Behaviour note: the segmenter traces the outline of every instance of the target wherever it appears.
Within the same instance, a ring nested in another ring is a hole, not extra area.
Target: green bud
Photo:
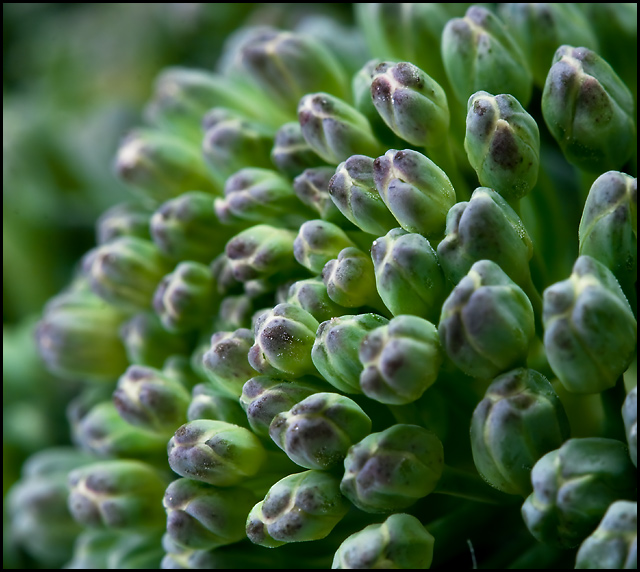
[[[630,457],[634,465],[637,467],[637,385],[628,392],[622,407],[622,414]]]
[[[530,301],[524,293],[497,264],[489,260],[482,260],[474,263],[469,272],[457,285],[443,304],[438,329],[441,341],[446,352],[455,365],[468,375],[477,378],[490,379],[501,373],[525,363],[530,345],[534,337],[534,314]]]
[[[362,391],[368,397],[382,403],[397,405],[407,404],[416,401],[436,381],[444,356],[436,327],[430,322],[417,316],[399,315],[365,335],[359,347],[359,359],[363,367],[360,377],[359,384]]]
[[[419,152],[407,149],[402,151],[390,150],[373,161],[373,176],[377,190],[385,203],[402,228],[409,232],[421,233],[428,238],[439,238],[444,230],[447,213],[456,201],[456,195],[452,185],[447,176],[436,164]]]
[[[153,467],[140,461],[128,460],[110,460],[94,463],[74,470],[69,473],[68,480],[70,491],[68,503],[69,509],[75,520],[84,526],[93,527],[105,527],[111,529],[126,529],[161,528],[164,524],[164,516],[160,501],[166,487],[166,479]]]
[[[592,185],[585,204],[579,228],[580,254],[591,256],[606,266],[615,275],[630,303],[636,298],[635,285],[637,277],[637,179],[619,171],[609,171],[599,176]]]
[[[534,82],[541,89],[544,85],[554,53],[558,46],[565,44],[584,46],[597,51],[598,41],[589,20],[579,5],[570,3],[499,3],[497,7],[498,14],[512,34],[514,39],[519,45],[530,69],[532,70]]]
[[[256,375],[256,371],[250,364],[247,356],[255,340],[252,331],[246,328],[240,328],[233,331],[218,331],[212,335],[210,345],[203,356],[202,363],[204,371],[208,379],[213,383],[214,387],[222,389],[224,393],[236,398],[241,394],[243,384],[250,378]]]
[[[162,203],[151,218],[150,223],[151,238],[164,255],[175,260],[191,260],[203,263],[210,263],[223,249],[224,245],[238,229],[220,224],[213,208],[214,200],[210,194],[198,191],[186,192],[175,198]]]
[[[290,459],[300,466],[309,469],[330,469],[342,463],[350,447],[371,432],[371,420],[367,415],[353,400],[336,393],[319,392],[305,398],[290,409],[276,414],[270,425],[269,432],[272,439],[287,455]]]
[[[348,83],[341,64],[323,43],[310,36],[288,31],[266,30],[261,34],[257,34],[250,38],[241,48],[241,64],[252,79],[286,110],[294,112],[299,101],[304,95],[321,89],[339,98],[348,96]]]
[[[629,458],[626,445],[616,440],[594,437],[569,439],[558,449],[545,454],[534,466],[531,475],[533,491],[522,506],[522,515],[525,523],[532,535],[541,542],[568,548],[578,546],[596,527],[613,501],[636,498],[636,471]]]
[[[371,434],[350,448],[344,463],[345,472],[340,485],[340,490],[354,505],[365,512],[380,513],[402,510],[412,505],[419,499],[433,492],[439,481],[444,467],[443,447],[437,436],[428,430],[416,425],[396,424],[381,432]]]
[[[336,205],[335,205],[329,192],[329,183],[335,173],[334,167],[324,166],[311,168],[306,169],[293,180],[293,189],[300,201],[312,209],[323,220],[334,222],[338,224],[342,224],[346,223],[344,218]]]
[[[441,56],[441,37],[445,26],[449,18],[463,16],[467,4],[447,3],[409,3],[405,4],[381,3],[354,4],[356,20],[363,31],[370,51],[376,57],[412,62],[442,84],[446,79]]]
[[[482,260],[492,260],[497,264],[522,288],[530,283],[529,261],[533,254],[533,244],[521,220],[505,199],[494,190],[484,187],[478,187],[473,193],[469,201],[458,203],[447,213],[445,237],[437,246],[438,258],[448,279],[455,284],[459,282],[475,262]]]
[[[222,421],[244,427],[248,426],[247,420],[246,416],[237,399],[223,395],[218,392],[208,383],[199,383],[194,386],[192,390],[191,398],[186,415],[188,421],[193,421],[199,419],[209,419]]]
[[[81,452],[69,447],[57,447],[42,450],[29,456],[22,465],[20,478],[5,493],[5,518],[10,519],[11,541],[25,551],[28,555],[44,565],[64,565],[73,552],[74,541],[81,529],[69,512],[67,505],[68,494],[67,483],[67,472],[92,461],[90,457]]]
[[[148,240],[130,236],[119,238],[105,244],[93,248],[85,255],[82,262],[83,272],[87,279],[90,287],[96,294],[109,303],[127,310],[137,311],[150,308],[155,290],[164,275],[170,271],[171,265],[158,249],[154,243]]]
[[[514,97],[508,94],[493,95],[485,91],[479,91],[471,96],[467,104],[466,132],[464,145],[470,164],[476,172],[481,185],[494,189],[509,201],[517,201],[530,192],[537,182],[540,159],[540,138],[537,123]]]
[[[254,433],[262,437],[269,437],[269,428],[272,421],[279,413],[290,410],[294,405],[306,398],[322,390],[315,378],[302,378],[292,381],[278,377],[260,375],[250,379],[244,384],[240,398],[240,404],[244,410],[250,426]]]
[[[191,421],[180,427],[169,441],[167,447],[169,464],[172,470],[180,476],[223,487],[232,486],[258,473],[266,459],[266,453],[258,438],[248,429],[222,421],[203,419]]]
[[[338,304],[347,308],[357,308],[366,306],[386,313],[386,309],[376,289],[375,272],[370,256],[356,247],[347,247],[340,251],[337,257],[327,262],[322,271],[322,279],[326,287],[329,297]]]
[[[254,327],[255,343],[249,351],[248,359],[251,366],[260,373],[267,374],[281,374],[298,377],[308,374],[314,375],[316,371],[311,356],[311,352],[319,324],[312,315],[299,307],[288,303],[281,303],[261,314],[257,319]]]
[[[72,379],[97,380],[112,380],[118,377],[127,366],[128,362],[125,350],[118,334],[120,327],[128,315],[110,305],[87,289],[72,289],[61,293],[50,300],[45,307],[43,315],[36,328],[35,337],[38,351],[47,369],[55,375]]]
[[[262,168],[246,167],[235,173],[228,178],[224,186],[225,198],[216,198],[214,202],[214,210],[219,220],[224,224],[240,224],[247,223],[256,224],[262,222],[296,228],[304,221],[314,215],[312,211],[305,206],[296,195],[290,182],[282,175],[270,169]]]
[[[145,366],[131,365],[118,380],[118,384],[113,394],[113,402],[119,414],[124,420],[133,425],[159,434],[170,435],[181,425],[186,422],[186,412],[191,398],[189,390],[180,381],[160,370]]]
[[[399,137],[413,145],[421,147],[436,147],[442,144],[448,135],[450,115],[446,94],[440,85],[420,68],[410,62],[381,62],[372,73],[371,94],[374,106],[389,128]]]
[[[215,174],[224,178],[243,168],[250,166],[257,168],[271,168],[270,154],[273,143],[273,131],[262,124],[248,119],[241,114],[226,108],[216,107],[207,112],[203,120],[204,137],[202,143],[202,149],[204,158]]]
[[[192,479],[180,478],[170,483],[164,495],[163,504],[167,514],[167,533],[173,543],[185,548],[199,550],[210,549],[237,542],[245,538],[245,524],[248,513],[256,501],[255,495],[248,489],[237,487],[218,488]]]
[[[196,190],[214,194],[219,193],[220,187],[211,177],[204,162],[199,147],[174,135],[157,131],[139,129],[130,133],[121,143],[117,153],[114,168],[119,179],[130,185],[143,197],[158,203],[171,199],[185,192]]]
[[[225,107],[255,116],[255,106],[249,93],[230,77],[197,69],[176,66],[167,68],[160,73],[155,81],[153,93],[144,111],[146,119],[153,126],[199,144],[202,139],[202,117],[213,107]]]
[[[211,268],[207,265],[193,261],[183,261],[177,264],[173,271],[162,278],[155,291],[153,298],[153,306],[163,325],[169,331],[179,333],[189,332],[199,328],[213,318],[219,301],[215,280]]]
[[[505,493],[526,496],[531,493],[531,469],[539,458],[550,451],[559,448],[569,437],[570,430],[568,419],[563,406],[549,381],[539,373],[531,369],[518,368],[495,378],[474,411],[471,424],[471,447],[476,468],[486,482]]]
[[[632,360],[636,348],[637,332],[637,323],[630,307],[620,287],[612,273],[602,264],[593,258],[583,255],[576,260],[570,277],[547,288],[543,295],[544,344],[549,364],[565,388],[573,393],[598,393],[614,386],[619,376],[623,374]]]
[[[325,161],[320,157],[316,153],[307,142],[303,136],[300,124],[298,121],[284,123],[276,133],[273,147],[271,151],[271,160],[277,169],[292,179],[302,173],[305,169],[318,167],[326,165]]]
[[[397,222],[385,204],[376,187],[373,174],[373,159],[364,155],[353,155],[339,165],[329,183],[328,190],[332,200],[344,216],[364,232],[378,236],[397,226]]]
[[[510,32],[496,15],[485,7],[474,5],[468,8],[464,18],[454,18],[448,21],[442,33],[442,57],[446,73],[456,98],[464,105],[471,95],[480,90],[496,94],[510,94],[526,107],[530,101],[533,81],[532,74],[523,54]]]
[[[584,540],[577,551],[575,569],[637,569],[637,502],[620,500],[612,503],[607,510],[602,520],[594,532]]]
[[[249,327],[251,323],[251,315],[253,311],[253,301],[248,295],[244,294],[238,295],[229,295],[222,298],[214,324],[214,331],[232,331],[244,327]]]
[[[211,267],[217,286],[218,293],[222,295],[241,294],[243,283],[236,279],[234,275],[234,265],[229,257],[223,252],[214,258],[211,263]],[[242,246],[240,243],[238,246]]]
[[[432,562],[435,539],[424,527],[416,517],[408,514],[397,513],[391,515],[382,523],[369,525],[346,538],[335,553],[331,569],[429,569]]]
[[[359,382],[363,366],[358,357],[359,348],[368,333],[388,323],[387,318],[371,313],[364,313],[355,315],[346,315],[333,318],[320,324],[317,331],[311,354],[315,366],[324,379],[340,391],[347,393],[361,393]]]
[[[277,273],[282,275],[298,267],[293,254],[293,247],[297,232],[264,224],[260,224],[242,231],[227,242],[225,250],[234,278],[242,283],[252,279],[268,277]]]
[[[103,244],[122,236],[133,236],[145,239],[150,239],[150,219],[153,211],[146,206],[137,202],[126,202],[119,203],[103,212],[96,222],[96,240],[97,244]]]
[[[326,92],[306,94],[301,98],[298,107],[298,118],[304,138],[312,149],[323,159],[331,165],[337,165],[351,156],[357,154],[376,156],[383,151],[382,145],[376,138],[366,117],[346,102]]]
[[[596,53],[586,48],[563,45],[557,49],[548,73],[542,96],[542,112],[547,127],[558,143],[568,161],[581,169],[596,173],[620,169],[631,156],[635,147],[634,101],[632,94],[608,63]]]
[[[377,290],[385,305],[393,315],[410,314],[436,321],[447,290],[443,273],[436,254],[428,239],[418,233],[410,233],[400,228],[395,228],[373,242],[371,249],[371,255],[375,272]]]
[[[154,462],[163,457],[166,444],[166,435],[139,426],[135,426],[121,416],[118,409],[113,401],[101,401],[89,408],[87,412],[76,421],[73,433],[73,439],[79,448],[102,458],[119,457],[133,457]]]
[[[286,302],[299,306],[311,314],[318,322],[322,322],[334,317],[342,315],[346,313],[347,309],[332,301],[327,292],[327,289],[321,277],[315,277],[294,282],[289,288]]]
[[[342,228],[331,222],[317,219],[304,222],[300,227],[293,246],[295,259],[307,269],[316,274],[320,274],[327,262],[337,257],[344,248],[356,246]]]
[[[316,470],[309,470],[287,476],[273,485],[263,500],[256,504],[249,514],[246,525],[246,534],[253,543],[267,547],[277,547],[287,543],[317,540],[325,538],[348,511],[349,504],[340,493],[339,480],[328,472]]]
[[[191,336],[173,333],[166,330],[156,313],[148,311],[138,313],[122,324],[119,331],[129,362],[135,364],[158,368],[162,367],[168,357],[175,355],[188,355],[193,348],[194,341]]]

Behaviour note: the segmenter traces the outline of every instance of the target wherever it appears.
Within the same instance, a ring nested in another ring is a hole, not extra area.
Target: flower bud
[[[278,170],[292,179],[302,173],[305,169],[319,167],[327,164],[321,157],[320,158],[306,141],[302,133],[299,121],[294,121],[283,124],[276,133],[273,147],[271,151],[271,160]]]
[[[303,204],[295,194],[291,184],[286,178],[275,171],[265,168],[247,167],[236,172],[227,179],[224,186],[225,198],[215,198],[214,203],[214,210],[219,220],[224,224],[257,224],[261,222],[296,228],[304,221],[313,216],[313,212]]]
[[[397,226],[397,222],[385,204],[376,187],[373,176],[373,159],[364,155],[353,155],[338,165],[334,175],[329,182],[328,190],[332,200],[344,216],[364,232],[378,236]]]
[[[244,410],[250,426],[254,433],[262,437],[269,437],[269,426],[278,413],[290,410],[293,406],[307,397],[323,390],[316,378],[301,378],[292,381],[274,376],[259,375],[250,379],[244,384],[240,398],[240,404]]]
[[[471,425],[471,444],[475,466],[485,481],[505,493],[526,496],[531,493],[531,469],[540,457],[552,450],[559,448],[569,437],[570,430],[567,416],[559,398],[546,378],[532,369],[517,368],[496,378],[488,388],[483,399],[474,410]]]
[[[406,315],[399,315],[390,320],[388,324],[382,325],[369,332],[362,340],[359,350],[359,359],[363,367],[360,376],[359,384],[362,391],[367,397],[386,404],[400,405],[410,403],[420,398],[425,391],[436,381],[444,356],[436,327],[430,322],[416,316]]]
[[[591,256],[602,263],[614,274],[630,303],[636,298],[635,285],[637,277],[637,179],[619,171],[609,171],[599,176],[592,185],[585,204],[579,228],[579,254]]]
[[[378,569],[429,569],[431,565],[435,540],[416,517],[408,514],[397,513],[391,515],[383,522],[379,524],[371,524],[346,538],[335,553],[331,569]]]
[[[242,231],[227,242],[225,252],[234,278],[240,282],[244,282],[258,278],[266,278],[278,273],[282,275],[298,267],[293,254],[293,246],[296,235],[295,231],[276,227],[264,224],[260,224]]]
[[[637,332],[637,323],[629,305],[613,274],[602,264],[593,258],[584,255],[577,258],[570,277],[547,288],[543,295],[544,344],[549,364],[565,388],[573,393],[598,393],[614,386],[618,378],[626,370],[632,359],[636,348]]]
[[[280,374],[298,377],[316,372],[311,356],[311,352],[319,324],[313,316],[301,308],[290,303],[281,303],[261,314],[256,321],[254,330],[255,336],[255,343],[249,351],[249,363],[257,371],[264,374]]]
[[[247,418],[237,399],[221,394],[208,383],[198,383],[192,388],[191,398],[186,415],[187,421],[192,421],[200,419],[209,419],[222,421],[244,427],[248,427]]]
[[[200,149],[193,144],[174,135],[153,130],[138,129],[129,134],[120,144],[115,161],[115,170],[119,179],[131,186],[144,198],[160,203],[175,197],[185,192],[195,190],[215,194],[220,191],[219,184],[212,179],[201,155]]]
[[[119,237],[124,236],[133,236],[145,239],[150,239],[150,219],[153,212],[148,206],[137,202],[125,202],[119,203],[108,209],[101,214],[96,222],[96,240],[97,244],[103,244]]]
[[[193,348],[194,343],[193,336],[174,333],[166,330],[156,313],[151,311],[138,312],[123,324],[118,331],[124,345],[128,360],[132,364],[142,365],[161,369],[167,358],[173,355],[188,355]]]
[[[413,145],[420,147],[436,147],[442,145],[449,133],[449,109],[446,94],[440,85],[420,68],[410,62],[381,62],[372,73],[371,94],[374,106],[387,125],[397,136]]]
[[[436,254],[429,241],[422,235],[408,232],[400,228],[395,228],[373,242],[371,249],[371,255],[375,272],[377,290],[385,305],[394,316],[409,314],[419,316],[433,321],[437,320],[446,291],[445,279]]]
[[[563,45],[557,49],[547,76],[542,96],[542,113],[547,127],[558,143],[568,161],[581,169],[596,173],[620,169],[632,155],[635,144],[634,103],[632,94],[608,63],[596,53],[586,48]]]
[[[482,186],[492,188],[509,201],[517,201],[530,192],[536,184],[540,162],[540,140],[538,127],[535,121],[515,98],[509,94],[495,95],[480,90],[471,96],[467,104],[466,132],[464,146],[471,165],[475,171]]]
[[[533,244],[520,218],[500,194],[489,188],[481,187],[474,191],[469,201],[457,203],[448,213],[445,237],[439,244],[437,248],[438,257],[447,278],[455,284],[459,282],[475,262],[485,259],[495,261],[514,282],[523,287],[530,283],[529,261],[533,254]]]
[[[175,260],[191,260],[203,263],[210,263],[224,248],[224,244],[237,232],[237,228],[220,225],[213,208],[214,200],[210,194],[197,191],[191,191],[162,203],[150,219],[150,230],[152,239],[164,255]]]
[[[243,114],[235,112],[227,108],[216,107],[206,113],[203,120],[203,132],[202,149],[204,158],[215,174],[224,178],[243,168],[250,166],[257,168],[271,168],[270,154],[273,143],[273,131],[259,122],[249,120]]]
[[[320,324],[317,331],[311,354],[315,366],[324,379],[340,391],[346,393],[361,393],[359,382],[363,367],[358,357],[358,352],[361,344],[367,333],[388,323],[387,318],[371,313],[365,313],[354,315],[345,315],[333,318]]]
[[[267,547],[277,547],[287,543],[317,540],[325,538],[349,510],[349,504],[340,493],[339,480],[327,471],[309,470],[287,476],[274,484],[263,500],[256,504],[249,514],[246,525],[246,534],[253,543]]]
[[[625,428],[626,437],[629,450],[629,454],[633,463],[637,468],[637,385],[628,392],[622,407],[622,416]]]
[[[223,487],[232,486],[258,473],[266,459],[266,453],[258,438],[250,430],[223,421],[202,419],[189,422],[179,428],[168,442],[168,461],[172,470],[181,476]]]
[[[150,308],[155,290],[163,277],[171,268],[169,261],[164,257],[153,242],[135,237],[121,237],[110,242],[93,248],[82,258],[83,272],[87,279],[90,287],[95,293],[107,302],[127,310],[137,310]]]
[[[183,548],[199,550],[207,550],[237,542],[245,538],[245,522],[249,512],[256,501],[255,495],[248,489],[237,487],[218,488],[192,479],[178,478],[168,485],[162,502],[167,513],[167,533],[173,543]]]
[[[309,469],[330,469],[342,463],[350,446],[364,438],[371,430],[371,420],[361,408],[351,399],[336,393],[319,392],[305,398],[290,409],[276,414],[270,425],[269,432],[272,439],[287,455],[290,459],[300,466]]]
[[[319,167],[311,168],[306,169],[293,179],[293,188],[295,193],[299,200],[313,210],[315,215],[319,215],[322,220],[333,222],[337,224],[348,224],[334,203],[329,192],[329,183],[335,172],[335,168],[328,166],[323,166]]]
[[[453,187],[446,174],[432,161],[417,151],[409,150],[390,150],[373,162],[373,174],[376,187],[383,200],[402,228],[409,232],[421,233],[428,238],[439,238],[444,230],[447,212],[456,203],[456,196]]]
[[[322,271],[322,279],[326,287],[329,297],[338,304],[347,308],[357,308],[365,306],[386,313],[386,309],[376,289],[375,273],[371,257],[356,247],[347,247],[340,251],[337,257],[327,262]]]
[[[267,30],[248,39],[240,49],[241,64],[252,79],[286,110],[295,112],[296,105],[304,95],[322,89],[337,97],[346,97],[348,93],[348,84],[343,69],[335,57],[321,42],[310,36],[287,31]]]
[[[151,465],[135,460],[121,460],[109,460],[90,464],[71,471],[68,477],[68,484],[70,489],[69,502],[69,509],[75,520],[84,526],[95,527],[103,527],[121,530],[158,527],[162,528],[165,520],[160,502],[166,487],[166,479]]]
[[[293,283],[288,290],[288,295],[285,300],[288,303],[296,305],[300,307],[311,314],[319,323],[347,313],[347,309],[331,300],[328,295],[326,286],[320,277],[308,278],[310,279],[299,280]]]
[[[367,119],[356,109],[344,101],[328,93],[322,92],[305,94],[298,104],[298,118],[304,138],[312,149],[323,159],[331,165],[337,165],[351,156],[357,154],[376,156],[383,151],[382,144],[377,140]]]
[[[637,502],[621,500],[612,503],[607,510],[603,518],[594,532],[584,540],[577,551],[575,569],[637,569]]]
[[[501,3],[497,5],[498,15],[513,34],[513,38],[519,45],[533,75],[534,83],[541,89],[544,85],[554,53],[558,46],[565,44],[584,46],[597,51],[598,41],[588,17],[580,6],[570,3]]]
[[[131,365],[118,380],[118,384],[113,394],[113,401],[118,412],[123,419],[132,425],[143,428],[156,433],[172,435],[179,426],[186,422],[186,413],[191,397],[189,389],[180,380],[160,370],[145,366]]]
[[[621,442],[611,439],[593,437],[568,439],[560,448],[545,454],[534,466],[531,475],[533,491],[522,506],[522,515],[525,523],[532,535],[541,542],[568,548],[577,546],[595,529],[612,502],[619,500],[633,500],[636,493],[636,470],[629,458],[626,446]]]
[[[370,434],[350,448],[345,461],[345,473],[340,485],[340,490],[354,505],[365,512],[378,513],[393,512],[407,508],[434,490],[440,479],[444,467],[443,446],[435,434],[417,425],[396,424],[382,432]]]
[[[107,303],[87,289],[65,291],[52,298],[46,306],[43,315],[36,328],[35,337],[38,351],[47,369],[56,375],[77,379],[113,380],[126,368],[128,362],[125,350],[118,334],[120,327],[128,315]]]
[[[301,225],[293,245],[295,260],[315,274],[320,274],[327,263],[338,256],[343,249],[349,247],[355,247],[355,243],[351,240],[344,230],[334,223],[322,220],[308,220]]]
[[[481,260],[473,265],[468,273],[458,284],[443,304],[438,330],[444,349],[456,366],[469,376],[488,379],[524,363],[534,336],[534,314],[530,301],[524,293],[497,264],[489,260]]]
[[[485,7],[473,5],[468,8],[464,18],[454,18],[448,21],[442,33],[442,57],[447,76],[458,101],[464,105],[472,94],[480,90],[496,94],[503,93],[513,95],[524,107],[528,105],[532,90],[532,74],[519,47],[510,32],[496,15]]]
[[[236,399],[241,393],[243,384],[257,373],[248,360],[248,354],[251,347],[254,343],[253,333],[248,328],[240,328],[231,332],[219,331],[212,335],[210,345],[204,354],[202,360],[203,369],[208,379],[218,388],[222,389],[224,393]]]

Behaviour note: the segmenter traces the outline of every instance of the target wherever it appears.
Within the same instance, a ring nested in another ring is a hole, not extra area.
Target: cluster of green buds
[[[635,568],[637,431],[636,353],[637,187],[635,167],[635,85],[617,74],[614,44],[629,5],[612,4],[612,17],[594,19],[588,4],[368,4],[355,4],[350,27],[312,15],[308,27],[247,26],[230,37],[216,72],[175,67],[160,74],[146,112],[147,125],[123,139],[115,160],[115,174],[131,187],[132,199],[107,211],[97,223],[97,245],[85,255],[70,286],[47,304],[35,333],[39,352],[50,371],[80,387],[68,410],[74,452],[41,470],[28,463],[8,505],[22,546],[45,565],[76,567],[250,568],[453,568],[471,551],[479,567],[616,567]]]

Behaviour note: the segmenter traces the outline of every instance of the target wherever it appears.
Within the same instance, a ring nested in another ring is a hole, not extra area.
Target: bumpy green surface
[[[330,16],[316,12],[285,22],[277,11],[231,33],[214,70],[185,65],[158,70],[141,125],[123,138],[114,158],[114,171],[131,195],[96,219],[96,239],[65,288],[41,310],[35,337],[40,358],[59,384],[71,383],[67,420],[72,447],[32,456],[8,496],[4,538],[38,566],[81,568],[466,568],[633,567],[636,557],[637,406],[635,368],[637,345],[635,278],[637,266],[636,77],[624,60],[636,52],[636,8],[631,4],[367,4],[348,5]],[[3,373],[12,392],[30,372],[18,359],[18,342],[8,346]],[[5,433],[27,435],[31,416],[14,414],[5,421]]]

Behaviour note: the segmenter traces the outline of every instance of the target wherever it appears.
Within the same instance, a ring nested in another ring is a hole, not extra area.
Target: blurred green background
[[[291,29],[310,13],[328,13],[348,24],[352,21],[351,4],[163,3],[3,3],[3,496],[19,475],[22,463],[29,454],[47,447],[70,442],[64,408],[76,389],[73,383],[50,376],[42,366],[33,343],[33,328],[47,300],[60,291],[68,282],[82,254],[95,244],[94,224],[100,212],[127,197],[127,189],[113,176],[112,161],[119,142],[129,129],[143,122],[142,109],[151,93],[154,78],[163,67],[175,65],[214,69],[229,33],[244,25],[259,24]],[[39,567],[11,541],[10,526],[3,517],[3,568]]]

